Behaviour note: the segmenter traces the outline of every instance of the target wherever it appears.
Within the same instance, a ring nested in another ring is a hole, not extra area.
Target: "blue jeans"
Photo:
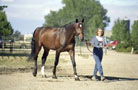
[[[95,62],[95,66],[93,74],[93,76],[97,76],[97,72],[99,71],[100,76],[103,76],[103,70],[101,62],[102,62],[103,53],[103,49],[102,48],[98,48],[94,47],[93,51],[93,55]]]

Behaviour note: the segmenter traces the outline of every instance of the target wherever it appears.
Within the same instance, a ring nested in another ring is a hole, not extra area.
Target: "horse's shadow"
[[[112,82],[117,81],[133,81],[138,80],[138,78],[134,78],[126,77],[119,77],[109,76],[105,76],[106,79],[104,80],[106,81]],[[87,79],[91,79],[93,77],[89,75],[80,75],[80,77],[85,78],[85,81]],[[100,80],[100,76],[96,77]]]
[[[125,81],[134,81],[138,80],[138,78],[133,78],[121,77],[107,76],[105,76],[106,79],[102,82],[108,83],[112,82]],[[71,75],[61,75],[57,76],[61,78],[59,79],[52,79],[51,81],[51,79],[47,81],[50,82],[64,82],[64,81],[65,77],[67,81],[68,80],[70,79],[68,78],[72,79],[75,77]],[[80,81],[93,81],[91,78],[93,77],[90,75],[78,75],[80,79]],[[100,76],[98,76],[99,82],[100,80]],[[51,76],[46,77],[49,78],[51,78]],[[64,78],[64,79],[60,79],[62,78]]]

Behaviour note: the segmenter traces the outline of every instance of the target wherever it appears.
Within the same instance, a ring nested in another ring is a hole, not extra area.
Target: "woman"
[[[103,54],[103,48],[107,48],[108,46],[106,40],[104,36],[104,31],[100,28],[99,27],[96,33],[96,37],[95,35],[89,43],[87,40],[86,44],[88,45],[92,45],[93,47],[93,55],[95,62],[95,66],[93,74],[92,80],[98,80],[97,77],[97,72],[99,72],[101,79],[101,81],[104,81],[105,79],[103,72],[102,63],[101,65]]]

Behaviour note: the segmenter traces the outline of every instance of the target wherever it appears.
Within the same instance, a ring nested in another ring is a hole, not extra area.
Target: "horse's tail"
[[[27,60],[30,61],[30,60],[34,60],[35,52],[35,40],[34,36],[36,29],[33,34],[32,40],[31,43],[31,52]]]

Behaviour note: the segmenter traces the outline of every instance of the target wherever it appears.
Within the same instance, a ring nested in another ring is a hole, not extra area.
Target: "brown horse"
[[[54,66],[53,73],[53,78],[57,78],[56,75],[56,66],[58,65],[60,53],[66,51],[68,52],[71,58],[72,63],[75,77],[75,80],[79,80],[79,78],[77,74],[76,68],[75,55],[75,49],[74,51],[75,45],[75,36],[78,36],[79,38],[79,40],[83,41],[84,37],[83,32],[83,25],[84,19],[80,22],[79,23],[77,18],[75,23],[70,23],[65,25],[61,27],[56,28],[50,27],[40,27],[36,28],[36,30],[34,32],[32,40],[32,46],[31,53],[28,59],[29,59],[33,58],[35,61],[35,66],[33,74],[33,76],[36,76],[37,74],[37,59],[39,52],[41,49],[42,46],[44,48],[44,52],[42,58],[42,63],[41,72],[43,77],[46,77],[44,70],[44,67],[46,59],[49,53],[49,49],[56,50],[56,54]]]

